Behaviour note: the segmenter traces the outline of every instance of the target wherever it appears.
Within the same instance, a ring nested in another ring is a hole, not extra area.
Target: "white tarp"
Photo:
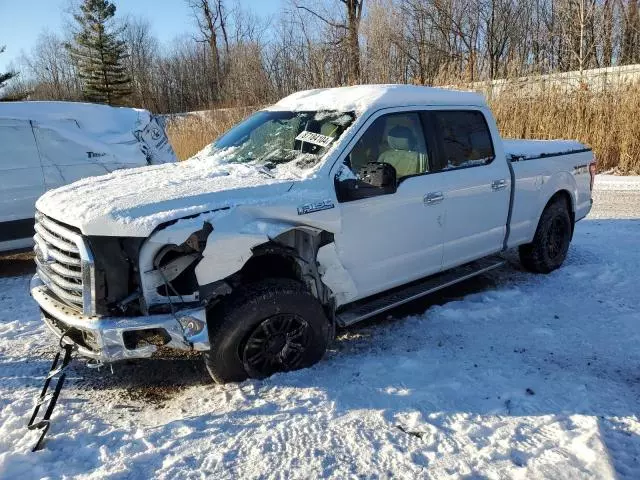
[[[37,147],[43,166],[59,166],[85,164],[95,164],[108,165],[108,170],[112,170],[114,163],[117,167],[137,166],[173,162],[177,160],[165,133],[163,120],[145,110],[92,104],[69,102],[9,102],[0,104],[0,119],[6,127],[12,120],[15,124],[31,126]],[[1,156],[7,161],[13,148],[4,140],[0,146]]]
[[[143,110],[70,102],[0,102],[0,251],[25,248],[31,244],[32,226],[36,200],[45,192],[83,179],[135,167],[176,162],[176,157],[165,133],[163,119]]]

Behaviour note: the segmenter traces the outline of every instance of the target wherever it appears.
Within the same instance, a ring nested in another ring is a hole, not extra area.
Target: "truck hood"
[[[269,172],[265,172],[254,166],[238,164],[226,164],[214,156],[206,158],[196,158],[183,162],[116,171],[108,175],[88,178],[45,193],[35,204],[39,211],[60,221],[78,228],[86,235],[144,237],[150,235],[157,226],[165,222],[208,211],[250,203],[266,203],[282,195],[291,188],[294,180],[285,173],[272,178]]]

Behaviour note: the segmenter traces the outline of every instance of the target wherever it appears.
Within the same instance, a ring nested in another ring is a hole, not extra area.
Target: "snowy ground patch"
[[[640,176],[624,176],[601,174],[596,176],[594,184],[595,184],[597,190],[601,191],[605,190],[624,191],[640,191]]]
[[[598,189],[595,193],[596,204],[591,216],[578,224],[566,265],[547,277],[520,272],[515,256],[510,267],[393,313],[396,319],[379,319],[343,332],[325,360],[311,369],[223,387],[211,385],[198,358],[157,359],[115,366],[114,372],[89,370],[76,360],[56,411],[44,451],[30,453],[36,435],[26,431],[25,424],[55,348],[39,321],[37,308],[27,293],[29,275],[0,278],[0,478],[9,478],[241,478],[393,477],[408,478],[640,478],[640,275],[640,186],[636,189]]]

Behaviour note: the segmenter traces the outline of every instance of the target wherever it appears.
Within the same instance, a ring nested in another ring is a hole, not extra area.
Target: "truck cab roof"
[[[352,111],[359,115],[384,108],[401,107],[410,105],[487,106],[483,96],[474,92],[470,92],[412,85],[386,84],[388,85],[359,85],[344,87],[307,90],[294,93],[284,98],[267,109],[272,110],[303,111]]]

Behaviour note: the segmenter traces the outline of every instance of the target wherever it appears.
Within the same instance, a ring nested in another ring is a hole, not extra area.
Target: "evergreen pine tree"
[[[76,43],[66,45],[78,67],[80,77],[83,84],[83,92],[85,100],[112,105],[121,105],[131,93],[131,81],[127,73],[124,61],[127,56],[125,43],[118,38],[121,32],[114,28],[111,20],[114,16],[117,7],[107,0],[84,0],[80,7],[81,13],[73,15],[81,30],[73,36]]]
[[[4,73],[0,72],[0,89],[4,87],[7,81],[17,76],[19,74],[16,72],[11,71]],[[5,46],[0,46],[0,54],[4,52],[5,48]]]

